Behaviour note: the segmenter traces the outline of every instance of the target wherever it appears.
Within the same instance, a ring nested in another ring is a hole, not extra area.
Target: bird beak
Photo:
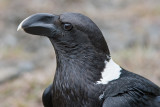
[[[19,25],[17,29],[17,31],[21,29],[22,29],[26,32],[30,34],[37,35],[45,36],[49,36],[52,34],[49,34],[56,31],[56,29],[54,23],[55,15],[46,13],[37,13],[39,14],[35,14],[30,16],[22,21]]]
[[[22,30],[22,26],[25,21],[31,17],[28,17],[22,21],[19,25],[17,29],[17,31]]]

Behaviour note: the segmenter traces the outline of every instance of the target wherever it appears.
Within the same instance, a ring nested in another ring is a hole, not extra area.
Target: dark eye
[[[64,25],[63,23],[63,29],[67,31],[71,30],[73,26],[71,26],[73,25],[69,23],[65,23]]]

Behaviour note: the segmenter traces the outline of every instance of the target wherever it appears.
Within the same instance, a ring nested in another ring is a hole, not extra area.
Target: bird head
[[[88,47],[93,48],[98,52],[104,53],[108,55],[110,54],[109,51],[107,44],[102,34],[102,33],[95,23],[89,18],[81,14],[77,13],[66,13],[58,15],[51,14],[45,13],[39,13],[30,16],[21,22],[17,30],[22,29],[27,33],[35,35],[45,36],[49,38],[51,41],[56,51],[65,51],[74,49],[79,46],[80,47]]]

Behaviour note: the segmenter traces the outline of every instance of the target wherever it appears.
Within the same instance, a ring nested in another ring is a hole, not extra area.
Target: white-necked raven
[[[45,107],[160,107],[160,88],[156,85],[150,81],[138,75],[125,70],[115,63],[112,59],[106,42],[100,30],[92,20],[85,16],[81,14],[77,13],[67,13],[56,15],[45,13],[38,13],[40,14],[35,14],[22,21],[17,30],[22,29],[29,34],[45,36],[49,38],[55,50],[57,63],[56,73],[54,79],[53,83],[44,91],[42,100]]]

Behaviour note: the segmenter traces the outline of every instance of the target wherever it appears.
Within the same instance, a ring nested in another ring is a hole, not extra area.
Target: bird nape
[[[56,15],[45,13],[39,13],[31,16],[22,21],[17,30],[22,29],[26,32],[30,34],[36,35],[45,36],[49,38],[55,50],[56,56],[57,66],[55,75],[53,83],[44,91],[42,99],[43,101],[44,107],[160,107],[160,88],[156,85],[147,79],[143,77],[128,71],[122,68],[113,61],[110,55],[109,49],[101,31],[93,21],[87,17],[81,14],[77,13],[67,13]]]

